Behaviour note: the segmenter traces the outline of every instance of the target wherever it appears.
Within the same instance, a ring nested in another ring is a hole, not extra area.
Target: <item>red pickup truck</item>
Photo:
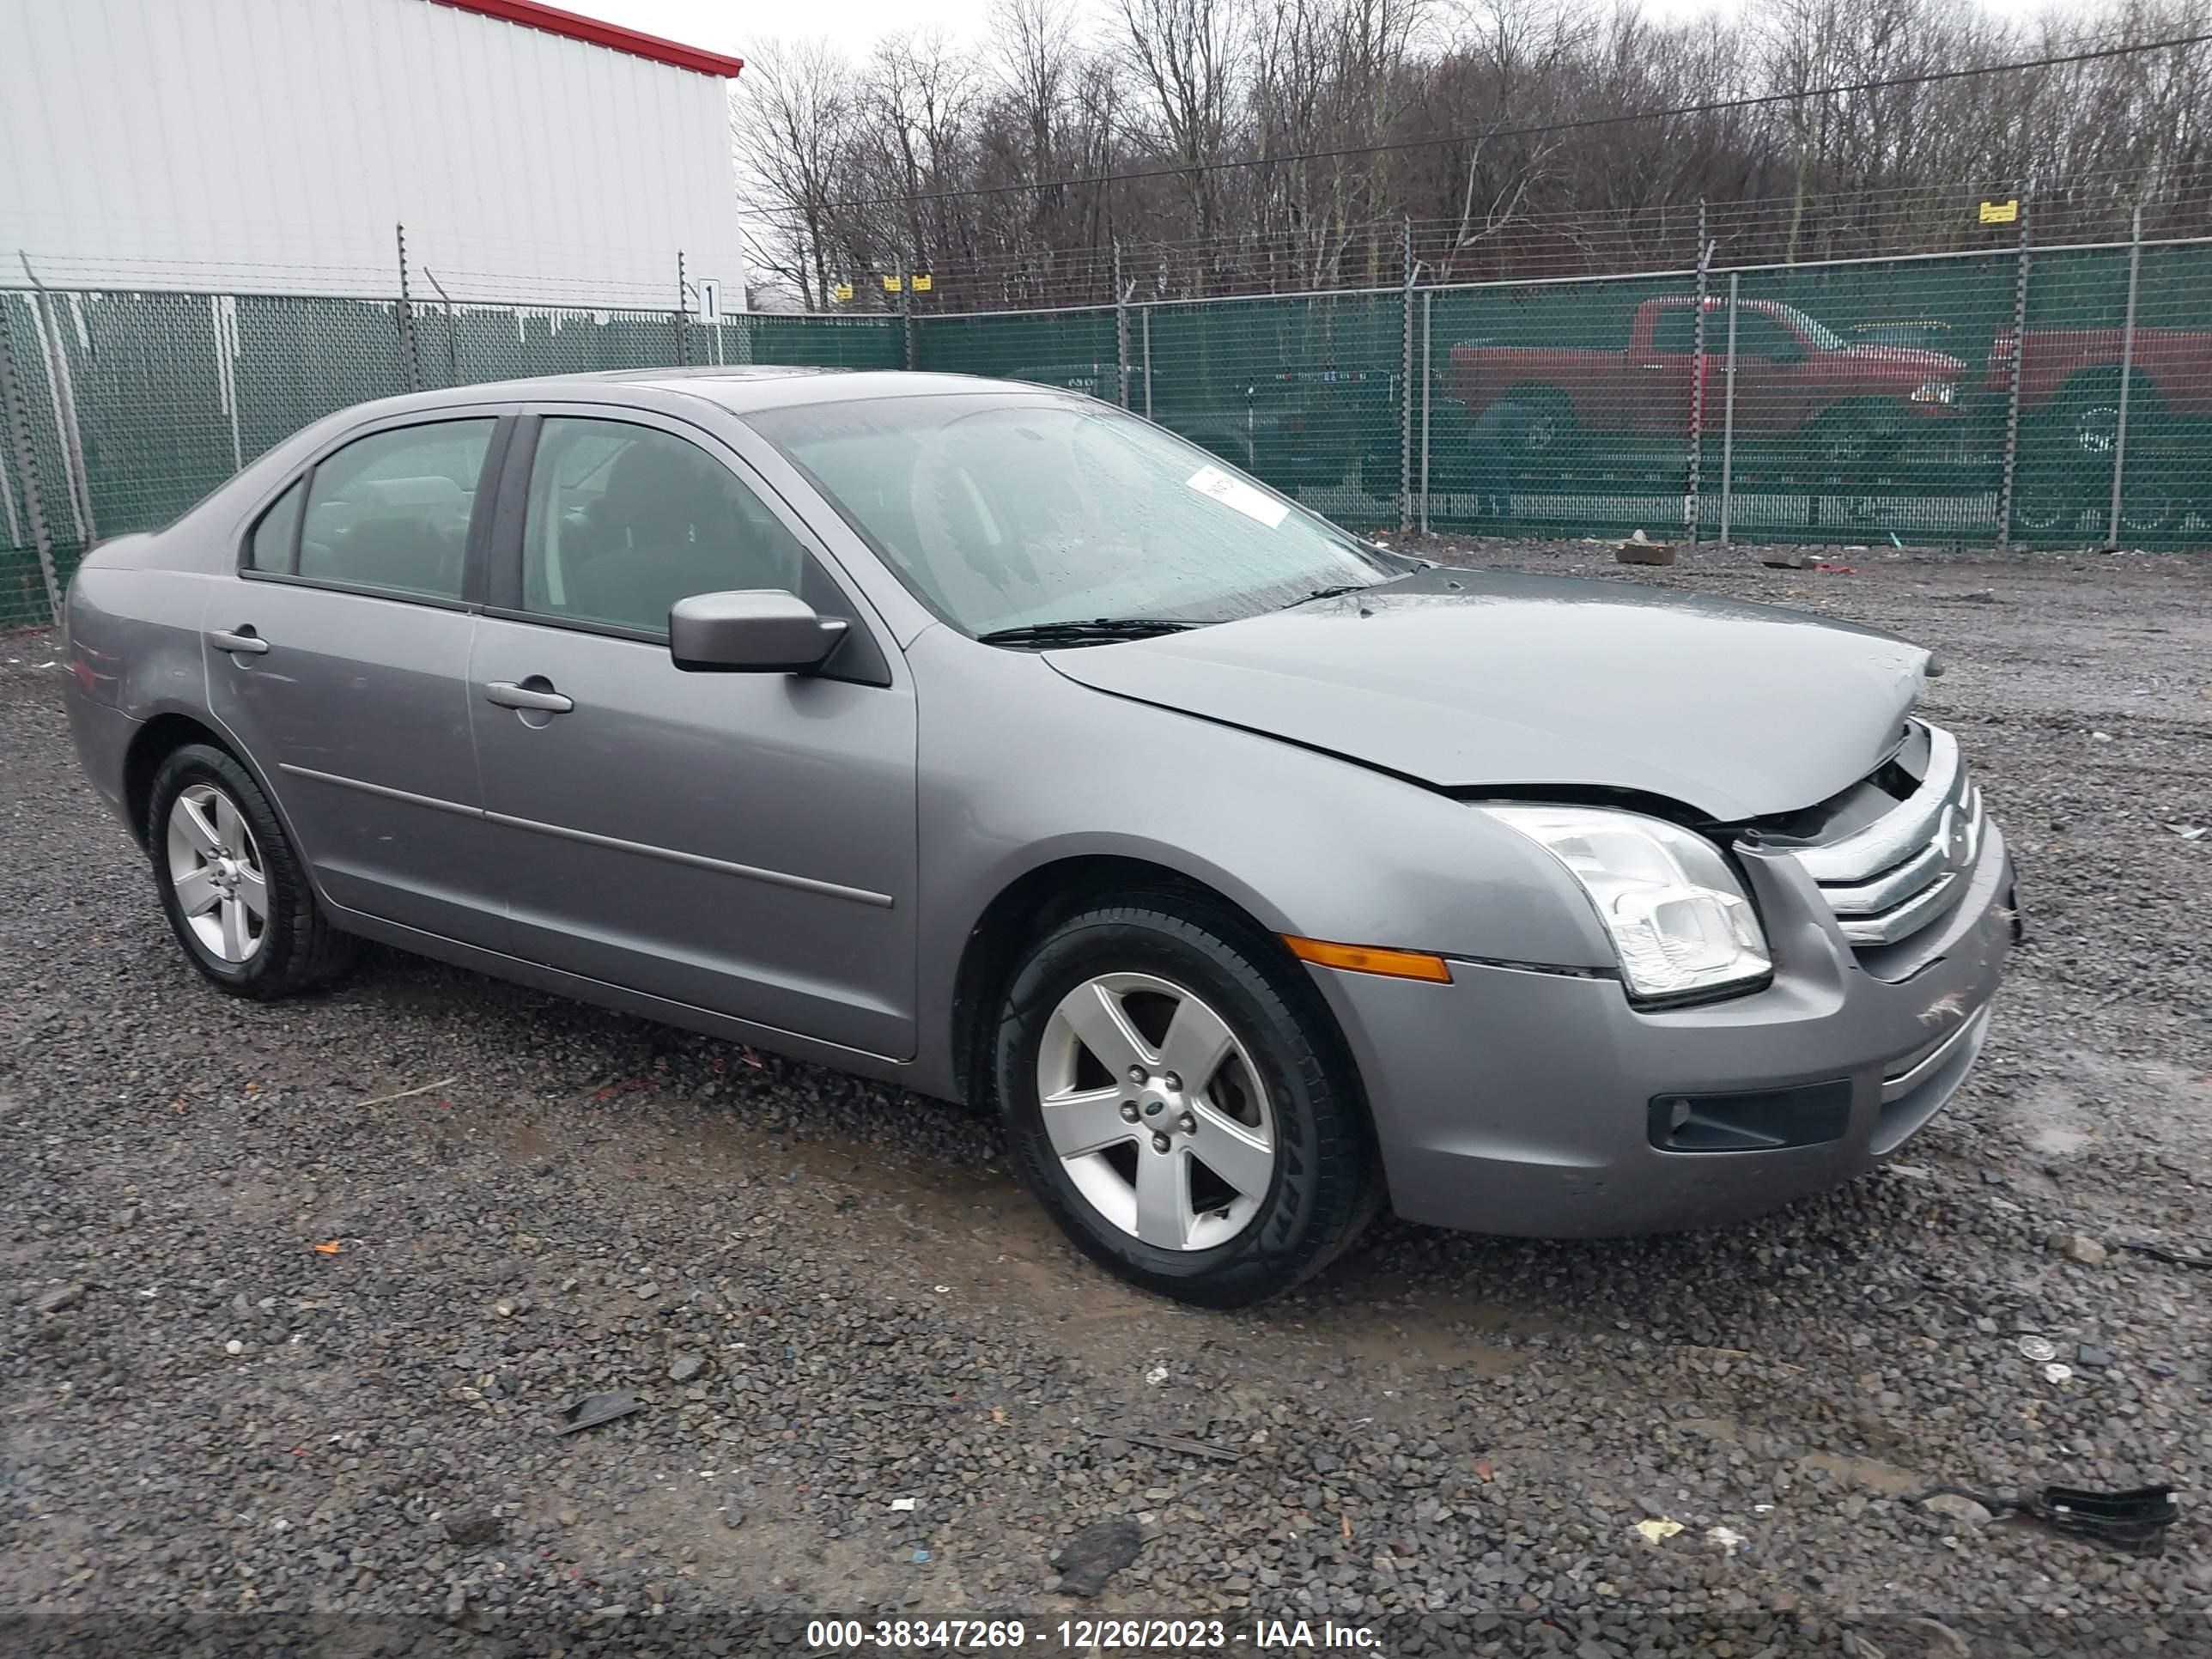
[[[1738,441],[1756,444],[1787,440],[1804,444],[1814,459],[1833,465],[1865,462],[1888,454],[1929,422],[1955,419],[1963,362],[1949,355],[1900,346],[1853,344],[1793,306],[1747,299],[1737,305],[1735,431]],[[1466,342],[1451,349],[1446,387],[1474,422],[1490,414],[1522,457],[1565,459],[1576,433],[1683,437],[1688,434],[1697,372],[1698,300],[1688,295],[1647,300],[1634,312],[1625,349],[1609,350]],[[1723,427],[1729,302],[1718,298],[1705,301],[1704,430],[1717,435]]]
[[[2033,441],[2059,443],[2092,455],[2111,453],[2116,441],[2124,361],[2131,374],[2128,404],[2130,422],[2168,416],[2202,417],[2212,414],[2212,331],[2138,328],[2130,357],[2126,354],[2121,329],[2030,329],[2025,331],[2025,355],[2017,349],[2014,331],[2006,327],[1996,333],[1990,353],[1986,391],[2008,398],[2017,366],[2023,434]]]

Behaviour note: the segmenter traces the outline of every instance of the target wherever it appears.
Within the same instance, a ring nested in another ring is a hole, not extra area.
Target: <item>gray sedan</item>
[[[1152,425],[1070,392],[939,376],[720,368],[556,378],[410,396],[343,411],[280,444],[166,530],[103,544],[77,573],[67,610],[71,723],[89,777],[148,852],[159,900],[192,964],[226,991],[275,998],[331,975],[359,938],[947,1097],[993,1103],[1027,1183],[1082,1250],[1138,1285],[1200,1304],[1248,1304],[1316,1273],[1385,1204],[1415,1221],[1520,1235],[1606,1235],[1742,1218],[1860,1174],[1929,1120],[1977,1058],[2014,921],[2011,864],[1951,735],[1912,716],[1928,653],[1877,631],[1668,590],[1430,568],[1352,538]]]

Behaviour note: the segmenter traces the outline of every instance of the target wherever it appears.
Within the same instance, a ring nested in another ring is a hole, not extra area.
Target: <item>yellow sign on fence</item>
[[[927,292],[932,290],[933,284],[933,275],[927,273],[916,273],[912,278],[912,287],[915,292]]]
[[[836,285],[831,291],[833,297],[841,302],[852,301],[854,294],[854,285],[849,283],[842,283]]]
[[[2001,203],[1984,201],[1979,204],[1979,222],[1984,224],[2007,224],[2014,222],[2018,220],[2019,204],[2016,198]]]
[[[896,294],[902,291],[903,279],[898,275],[884,275],[881,279],[883,288],[885,292]]]

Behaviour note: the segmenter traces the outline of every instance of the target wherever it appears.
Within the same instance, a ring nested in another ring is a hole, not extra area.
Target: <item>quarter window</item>
[[[1788,358],[1802,356],[1802,348],[1796,337],[1768,314],[1747,309],[1740,313],[1737,349],[1740,356],[1763,359]]]
[[[311,476],[297,573],[302,578],[421,596],[459,599],[462,595],[468,535],[476,495],[495,421],[485,418],[434,422],[385,431],[356,441],[319,463]]]
[[[1675,305],[1661,307],[1654,324],[1650,349],[1655,353],[1690,355],[1696,349],[1697,313],[1692,306]]]
[[[253,529],[249,545],[248,567],[258,571],[288,574],[291,571],[304,486],[296,480],[265,513]]]
[[[534,614],[665,634],[669,609],[678,599],[700,593],[748,589],[799,589],[807,557],[796,537],[729,468],[695,444],[654,428],[596,418],[548,417],[541,425],[526,511],[523,556],[523,608]]]

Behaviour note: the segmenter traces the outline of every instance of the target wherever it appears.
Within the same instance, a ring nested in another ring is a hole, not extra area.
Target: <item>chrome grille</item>
[[[1978,856],[1986,822],[1980,791],[1966,775],[1954,737],[1931,726],[1926,769],[1917,788],[1893,811],[1847,836],[1797,848],[1795,854],[1826,897],[1845,939],[1857,945],[1881,945],[1900,940],[1919,931],[1957,902]]]

